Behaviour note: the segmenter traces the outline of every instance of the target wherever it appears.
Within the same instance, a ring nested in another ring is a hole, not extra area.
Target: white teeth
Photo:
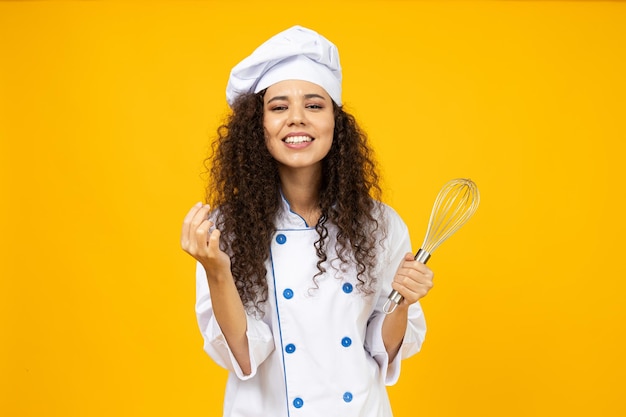
[[[287,137],[285,140],[286,143],[294,144],[313,141],[312,140],[312,138],[308,136],[290,136],[292,137]]]

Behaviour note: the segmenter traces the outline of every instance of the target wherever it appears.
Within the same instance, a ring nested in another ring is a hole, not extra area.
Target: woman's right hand
[[[248,341],[246,333],[247,329],[247,316],[232,275],[230,257],[220,249],[220,231],[216,229],[210,230],[215,225],[209,220],[210,206],[197,203],[189,212],[184,219],[181,236],[181,245],[184,250],[201,263],[206,272],[211,298],[211,305],[214,316],[228,344],[244,375],[250,375],[252,371]]]
[[[231,277],[230,266],[230,258],[225,252],[220,249],[220,231],[216,229],[211,230],[213,223],[208,217],[211,207],[207,204],[198,203],[193,206],[184,219],[181,236],[181,245],[184,251],[188,253],[203,265],[209,279],[223,279]]]

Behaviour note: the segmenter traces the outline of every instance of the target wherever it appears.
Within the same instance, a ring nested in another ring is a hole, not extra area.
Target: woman
[[[224,417],[339,416],[387,417],[392,415],[385,387],[398,381],[401,360],[419,351],[426,329],[419,301],[433,286],[433,272],[413,258],[407,227],[392,209],[379,201],[378,174],[365,138],[353,118],[341,108],[341,70],[336,46],[315,32],[297,25],[269,39],[231,71],[226,97],[233,111],[215,143],[207,197],[212,206],[197,203],[184,219],[181,241],[183,249],[197,260],[197,316],[206,351],[217,363],[230,371],[225,396]],[[405,298],[393,313],[386,315],[381,310],[392,287]]]

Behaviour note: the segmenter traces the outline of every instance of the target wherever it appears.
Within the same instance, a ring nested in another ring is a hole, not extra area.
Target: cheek
[[[269,151],[270,155],[275,156],[275,152],[274,151],[276,147],[276,141],[271,139],[273,139],[273,138],[270,132],[271,131],[268,131],[267,127],[264,126],[265,148]]]
[[[266,114],[263,119],[263,125],[264,131],[266,138],[269,138],[273,136],[273,135],[277,135],[280,128],[280,122],[277,118],[269,117]]]
[[[265,142],[266,147],[271,151],[273,141],[271,140],[275,137],[276,133],[275,129],[272,129],[272,125],[267,122],[269,121],[264,120],[263,125],[264,134]]]
[[[331,140],[334,136],[334,129],[335,125],[334,120],[333,118],[327,125],[326,127],[326,131],[329,136],[330,134]]]

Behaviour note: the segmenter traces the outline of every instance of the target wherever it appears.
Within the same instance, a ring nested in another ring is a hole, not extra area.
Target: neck
[[[315,225],[317,222],[321,213],[319,205],[319,192],[321,181],[321,172],[302,171],[296,172],[291,171],[289,172],[279,171],[281,182],[282,192],[289,203],[292,211],[304,218],[308,225]]]

